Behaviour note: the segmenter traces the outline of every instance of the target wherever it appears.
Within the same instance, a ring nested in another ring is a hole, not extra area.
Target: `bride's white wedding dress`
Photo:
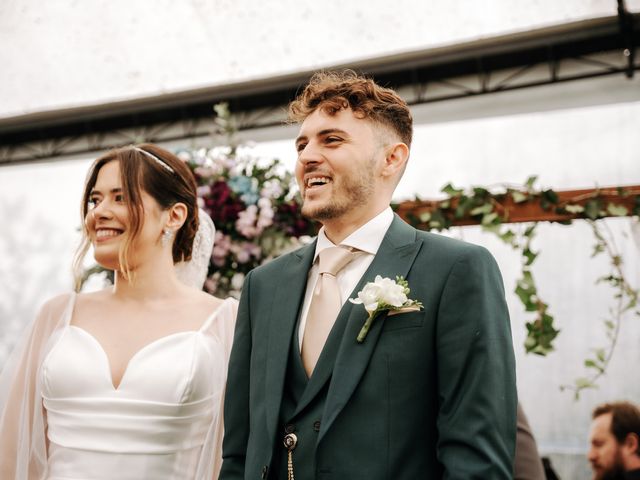
[[[23,478],[46,478],[50,480],[163,479],[181,479],[197,480],[214,478],[219,468],[222,434],[222,398],[237,306],[237,300],[227,299],[206,319],[199,330],[175,333],[156,340],[142,348],[131,358],[119,385],[114,386],[108,359],[100,343],[89,332],[70,324],[75,298],[73,293],[69,298],[53,335],[49,337],[37,371],[35,389],[40,391],[44,415],[42,422],[46,434],[47,454],[40,469],[47,473],[32,476],[33,467],[27,467],[30,473]],[[30,443],[38,441],[37,434],[29,436]]]
[[[175,333],[159,339],[145,346],[132,357],[117,389],[113,384],[107,356],[98,341],[85,330],[67,323],[42,364],[42,396],[47,418],[49,446],[49,476],[50,480],[77,479],[194,479],[200,455],[214,454],[202,450],[217,423],[226,374],[220,367],[226,364],[224,339],[217,335],[216,328],[235,315],[234,300],[226,300],[204,323],[200,330]],[[67,308],[69,317],[73,308]]]

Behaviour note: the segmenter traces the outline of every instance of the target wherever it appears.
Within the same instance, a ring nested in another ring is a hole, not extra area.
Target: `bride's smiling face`
[[[89,195],[88,215],[85,219],[89,238],[94,248],[94,255],[97,262],[105,268],[112,270],[118,270],[120,266],[120,254],[126,244],[133,238],[132,247],[132,269],[148,258],[152,258],[161,248],[160,240],[164,223],[163,213],[158,204],[145,190],[140,190],[140,199],[143,212],[142,217],[142,224],[139,232],[132,232],[128,205],[123,189],[119,161],[110,161],[100,168],[95,183]]]

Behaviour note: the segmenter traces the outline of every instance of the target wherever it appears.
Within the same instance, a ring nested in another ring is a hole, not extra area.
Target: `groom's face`
[[[296,143],[298,158],[296,166],[296,176],[303,200],[302,215],[324,223],[334,221],[357,224],[364,218],[370,217],[375,203],[378,173],[381,160],[385,159],[382,146],[376,134],[377,130],[369,120],[358,118],[351,109],[343,109],[331,116],[322,109],[318,109],[306,118],[302,124]]]

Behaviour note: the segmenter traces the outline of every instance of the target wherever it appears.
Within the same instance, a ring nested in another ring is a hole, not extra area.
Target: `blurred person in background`
[[[516,445],[514,464],[514,480],[545,480],[545,468],[538,452],[536,441],[524,411],[520,403],[517,404],[517,422]]]
[[[590,447],[588,454],[588,459],[592,467],[594,480],[640,480],[640,409],[635,405],[629,402],[616,402],[601,405],[595,408],[592,415],[593,419],[589,435]]]

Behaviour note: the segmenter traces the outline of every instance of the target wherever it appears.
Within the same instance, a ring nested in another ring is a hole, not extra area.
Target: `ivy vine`
[[[485,187],[475,187],[466,190],[447,184],[441,190],[448,197],[438,202],[422,202],[418,197],[402,214],[408,222],[419,229],[442,231],[456,225],[480,224],[483,230],[495,235],[505,243],[521,254],[521,274],[516,283],[515,292],[526,312],[531,312],[531,318],[526,323],[527,334],[524,344],[526,352],[545,356],[554,350],[554,341],[559,333],[549,306],[540,296],[531,267],[540,254],[531,248],[539,220],[528,222],[525,228],[515,228],[509,216],[517,206],[535,205],[546,212],[557,214],[561,220],[553,220],[565,224],[570,224],[573,218],[584,218],[590,223],[596,240],[593,256],[605,253],[610,258],[611,272],[596,281],[609,284],[614,290],[615,306],[604,323],[608,342],[605,347],[594,349],[593,354],[583,362],[590,374],[575,380],[574,384],[560,387],[573,391],[576,397],[586,388],[596,388],[597,380],[605,373],[613,354],[623,316],[632,311],[639,317],[638,298],[640,291],[631,286],[623,271],[623,260],[606,225],[598,220],[611,216],[638,216],[640,212],[640,192],[629,191],[619,188],[615,190],[616,198],[627,198],[626,206],[609,200],[612,192],[596,189],[569,199],[563,199],[552,189],[535,189],[536,176],[530,176],[523,186],[515,187],[502,185],[491,190]]]
[[[623,259],[617,247],[612,233],[606,223],[589,220],[596,241],[594,247],[592,258],[598,255],[605,254],[609,257],[610,273],[595,280],[596,282],[608,284],[613,290],[613,295],[616,301],[614,306],[610,308],[608,317],[603,320],[603,324],[608,342],[606,346],[592,349],[592,355],[584,360],[584,366],[588,369],[589,375],[575,379],[573,384],[560,386],[562,390],[569,390],[574,392],[576,401],[583,390],[597,387],[597,380],[604,375],[613,355],[620,331],[622,318],[629,313],[633,313],[636,317],[640,317],[640,307],[638,303],[640,291],[632,287],[625,276],[623,269]]]

